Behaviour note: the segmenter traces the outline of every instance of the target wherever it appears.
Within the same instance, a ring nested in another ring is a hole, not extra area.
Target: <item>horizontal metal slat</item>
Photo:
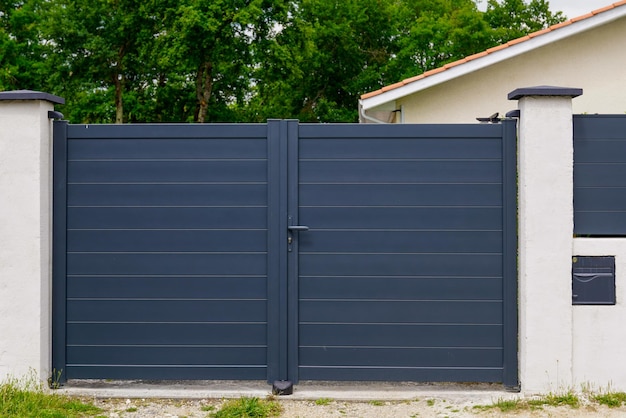
[[[432,324],[426,325],[404,324],[301,324],[299,332],[300,346],[356,346],[367,347],[376,346],[399,347],[442,347],[493,348],[502,346],[502,325],[488,325]]]
[[[431,348],[412,347],[404,348],[369,347],[300,347],[299,352],[300,365],[305,366],[313,366],[366,367],[370,366],[385,367],[400,367],[404,368],[411,367],[431,368],[446,367],[502,367],[503,357],[501,348],[488,349],[456,348],[439,347]]]
[[[200,229],[204,228],[223,229],[251,229],[258,228],[265,229],[267,225],[267,207],[262,207],[69,207],[67,211],[68,215],[67,228],[72,229],[163,229]]]
[[[102,139],[69,139],[68,144],[68,160],[84,160],[131,159],[135,160],[148,159],[185,159],[192,160],[196,159],[251,158],[267,158],[266,138],[226,139],[209,139],[204,138],[190,139],[181,138],[147,139],[114,139],[106,137]]]
[[[267,348],[263,346],[255,347],[218,346],[113,346],[68,346],[67,351],[68,364],[82,364],[117,365],[122,364],[131,366],[138,365],[187,366],[198,365],[205,366],[209,364],[225,366],[230,365],[240,367],[246,365],[265,366],[267,354]]]
[[[248,206],[267,205],[267,186],[263,184],[256,185],[244,184],[219,184],[215,185],[207,184],[194,185],[186,184],[161,184],[157,185],[125,184],[101,185],[79,184],[68,185],[67,196],[69,206]]]
[[[439,324],[451,323],[458,324],[502,324],[502,301],[426,301],[420,300],[412,301],[400,300],[396,301],[386,300],[300,300],[299,308],[299,319],[302,324],[310,323],[397,324],[424,324],[428,323]]]
[[[119,252],[267,252],[267,232],[262,230],[183,230],[69,230],[67,234],[67,251],[98,252],[114,251]]]
[[[574,187],[574,202],[576,211],[595,211],[618,212],[626,210],[626,187],[592,187],[588,188],[578,187]]]
[[[626,116],[622,115],[574,115],[573,120],[574,137],[575,141],[584,139],[595,140],[610,140],[612,139],[623,140],[625,137],[624,133],[626,129]]]
[[[211,277],[207,276],[190,277],[180,276],[154,276],[68,276],[67,281],[67,298],[184,298],[265,299],[267,295],[267,280],[265,276],[249,277],[231,276],[227,275]]]
[[[80,138],[85,139],[111,139],[115,138],[130,139],[155,139],[159,138],[168,139],[182,138],[187,139],[195,138],[204,140],[250,138],[267,138],[267,124],[195,124],[173,124],[99,124],[94,125],[84,124],[76,124],[68,125],[67,132],[68,139]]]
[[[485,138],[469,140],[461,138],[389,138],[352,139],[341,138],[323,139],[301,139],[299,149],[301,159],[402,159],[501,159],[501,141],[497,139]]]
[[[611,212],[597,211],[592,212],[580,211],[575,211],[575,233],[579,235],[594,235],[621,236],[626,235],[626,210],[622,211]]]
[[[300,206],[447,206],[500,206],[502,202],[502,184],[421,184],[417,185],[409,184],[339,184],[317,185],[305,184],[300,186]]]
[[[131,300],[113,300],[99,299],[77,300],[70,299],[67,303],[67,322],[143,322],[148,323],[155,322],[190,322],[205,323],[228,322],[234,323],[243,322],[266,322],[267,302],[263,300]]]
[[[299,291],[301,299],[344,299],[413,300],[417,299],[424,300],[498,300],[502,298],[502,280],[490,278],[470,278],[466,277],[458,278],[439,277],[433,278],[406,277],[310,277],[306,276],[299,279]]]
[[[266,275],[266,254],[243,254],[165,253],[68,253],[67,258],[67,271],[69,275],[84,275],[89,274],[112,275],[130,275],[139,274],[146,275],[165,274],[176,275],[197,274],[204,275],[208,274],[217,275],[229,274],[242,275]]]
[[[502,256],[498,254],[306,254],[300,256],[300,274],[306,276],[412,276],[416,275],[425,276],[455,276],[478,277],[500,277],[502,273]]]
[[[300,223],[316,228],[339,229],[398,229],[402,230],[411,229],[436,230],[502,230],[502,209],[498,207],[344,207],[300,207]],[[377,202],[371,202],[373,206]]]
[[[416,140],[427,138],[441,139],[448,138],[462,139],[493,138],[502,139],[502,125],[476,124],[384,124],[379,125],[373,124],[308,124],[304,123],[299,125],[299,138],[367,138],[390,139],[405,138]]]
[[[496,253],[501,251],[502,245],[502,233],[498,231],[354,231],[347,230],[337,231],[317,231],[314,224],[308,224],[311,230],[299,235],[300,253],[331,252],[366,252],[389,253],[438,253]]]
[[[304,380],[356,381],[407,381],[430,382],[501,382],[503,378],[502,368],[482,368],[478,367],[464,368],[432,368],[427,367],[421,368],[402,367],[394,368],[390,367],[368,368],[359,366],[351,367],[318,367],[300,366],[299,371],[299,379]]]
[[[68,162],[68,183],[173,183],[182,182],[200,183],[207,182],[267,182],[267,161],[261,160],[257,161],[72,161]]]
[[[241,345],[255,346],[267,344],[267,329],[266,324],[232,323],[210,324],[199,323],[67,323],[67,345],[165,345],[174,343],[178,345]]]
[[[210,365],[202,366],[137,366],[125,365],[115,366],[93,365],[74,365],[70,364],[65,368],[67,379],[129,379],[162,380],[166,379],[181,380],[267,380],[267,367],[263,365],[255,366],[214,366]]]
[[[611,187],[626,187],[626,152],[624,153],[625,161],[622,163],[577,163],[574,167],[574,174],[575,188]]]
[[[373,160],[361,161],[342,161],[301,161],[299,177],[301,184],[312,183],[449,183],[500,183],[502,179],[502,161],[377,161]]]

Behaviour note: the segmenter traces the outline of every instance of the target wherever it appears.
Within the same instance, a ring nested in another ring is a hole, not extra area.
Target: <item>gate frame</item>
[[[298,190],[299,122],[295,120],[267,120],[268,181],[268,233],[267,382],[286,381],[298,383],[299,356],[298,331],[298,232],[288,232],[288,226],[298,225]],[[502,251],[503,283],[503,359],[502,382],[506,388],[519,389],[518,370],[517,277],[517,120],[507,119],[498,124],[502,130],[502,187],[503,247]],[[53,155],[54,161],[53,239],[55,244],[53,251],[53,274],[54,280],[52,310],[53,320],[52,365],[57,368],[55,379],[61,382],[66,381],[66,300],[67,192],[67,121],[54,121]],[[288,237],[294,239],[288,246]]]
[[[54,120],[53,125],[53,141],[52,145],[53,163],[53,188],[52,203],[53,207],[52,214],[53,219],[52,232],[53,249],[52,254],[52,369],[54,379],[62,383],[66,381],[66,330],[67,284],[66,272],[67,262],[67,132],[68,122],[63,120]],[[64,367],[58,368],[59,364]]]
[[[520,391],[519,375],[518,346],[518,260],[518,230],[517,209],[518,190],[517,175],[518,171],[517,156],[517,119],[506,119],[501,122],[503,130],[502,142],[503,206],[503,331],[504,338],[503,344],[503,383],[505,387],[515,391]]]

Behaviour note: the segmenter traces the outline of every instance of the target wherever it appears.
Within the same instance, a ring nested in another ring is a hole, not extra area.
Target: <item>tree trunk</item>
[[[212,73],[212,64],[209,62],[204,62],[198,69],[196,80],[196,92],[198,104],[198,108],[196,121],[200,123],[205,123],[208,107],[208,103],[211,96],[213,84]]]

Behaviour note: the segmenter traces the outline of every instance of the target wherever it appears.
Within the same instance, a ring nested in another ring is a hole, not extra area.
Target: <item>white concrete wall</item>
[[[571,265],[573,222],[573,162],[571,97],[542,97],[532,96],[522,98],[519,103],[520,112],[519,133],[519,341],[520,376],[522,390],[542,392],[554,390],[570,383],[572,379],[572,362]]]
[[[573,102],[573,113],[601,113],[622,114],[626,112],[626,59],[622,39],[626,39],[626,18],[616,21],[535,50],[411,95],[397,101],[396,108],[404,107],[404,123],[477,123],[475,117],[486,117],[498,111],[502,116],[516,105],[508,101],[505,95],[516,88],[541,85],[550,85],[582,88],[586,93]]]
[[[626,320],[626,238],[575,238],[573,242],[573,255],[590,256],[615,256],[616,270],[616,305],[578,305],[572,307],[573,315],[573,379],[574,387],[589,386],[597,390],[610,388],[617,391],[626,391],[626,329],[624,325]]]
[[[520,384],[524,393],[542,393],[584,389],[626,391],[626,329],[623,325],[626,317],[626,238],[573,238],[573,137],[571,103],[570,97],[543,97],[531,96],[520,98],[519,149],[519,338]],[[572,305],[572,256],[616,256],[616,305]]]
[[[51,315],[50,311],[51,267],[50,239],[51,235],[50,209],[51,205],[51,130],[47,112],[54,109],[51,103],[39,100],[29,101],[0,101],[0,381],[8,376],[22,377],[34,370],[41,379],[48,378],[51,362]]]

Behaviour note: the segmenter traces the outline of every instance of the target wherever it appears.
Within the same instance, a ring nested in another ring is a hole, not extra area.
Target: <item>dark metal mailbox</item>
[[[615,305],[616,301],[615,290],[615,256],[575,256],[572,260],[572,305]]]

